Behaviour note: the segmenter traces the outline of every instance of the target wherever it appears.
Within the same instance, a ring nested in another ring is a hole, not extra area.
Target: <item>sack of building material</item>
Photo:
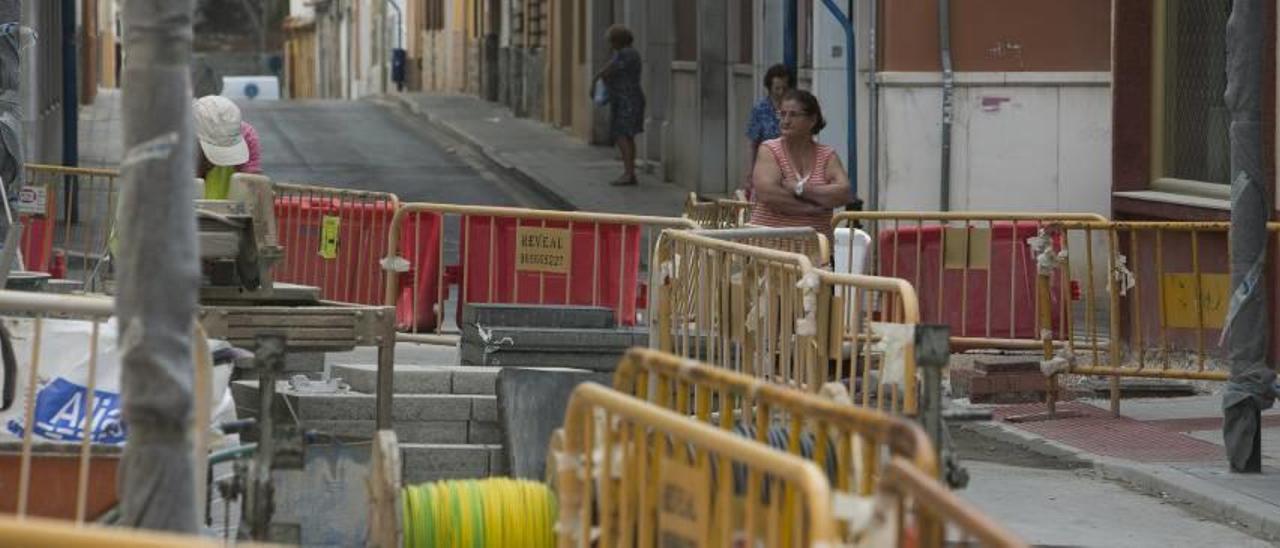
[[[81,320],[47,319],[42,321],[39,356],[33,356],[35,320],[27,318],[4,318],[0,320],[9,333],[16,369],[10,378],[0,378],[4,386],[14,388],[12,405],[0,412],[0,439],[21,439],[25,428],[26,397],[34,357],[37,367],[33,435],[37,442],[78,443],[85,437],[85,415],[89,408],[88,391],[93,332],[93,322]],[[119,352],[116,322],[113,318],[99,325],[96,349],[96,369],[89,434],[90,440],[96,444],[119,445],[125,443],[127,432],[122,417],[120,394],[121,357]],[[216,405],[230,400],[228,388],[231,364],[214,367],[210,401]],[[225,420],[226,411],[222,410],[220,419]],[[0,371],[0,377],[5,377],[6,369]]]

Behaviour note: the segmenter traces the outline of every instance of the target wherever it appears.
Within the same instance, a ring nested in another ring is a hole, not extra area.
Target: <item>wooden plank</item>
[[[238,314],[230,317],[228,322],[231,327],[273,327],[282,326],[327,328],[354,329],[357,324],[354,318],[341,316],[326,317],[322,316],[308,316],[242,315]]]
[[[228,336],[233,339],[240,338],[254,338],[256,335],[269,332],[283,334],[288,340],[330,340],[347,343],[358,338],[352,329],[331,329],[285,326],[274,327],[240,327],[233,324],[228,330]]]

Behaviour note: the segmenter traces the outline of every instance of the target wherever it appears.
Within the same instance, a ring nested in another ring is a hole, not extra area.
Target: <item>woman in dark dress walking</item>
[[[597,80],[603,80],[607,93],[610,110],[610,133],[622,156],[624,171],[622,176],[610,184],[617,186],[634,185],[638,183],[635,172],[636,149],[635,136],[643,131],[645,112],[645,99],[641,86],[642,65],[640,55],[632,46],[634,39],[631,31],[622,25],[613,25],[607,30],[605,38],[613,52],[609,63],[598,72],[592,80],[593,89]]]

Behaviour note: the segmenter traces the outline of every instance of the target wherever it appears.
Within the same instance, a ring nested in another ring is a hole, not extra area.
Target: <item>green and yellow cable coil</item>
[[[404,546],[415,548],[493,548],[514,547],[549,548],[555,545],[554,526],[558,516],[555,498],[546,485],[534,481],[492,478],[482,480],[445,481],[405,487],[403,491]]]

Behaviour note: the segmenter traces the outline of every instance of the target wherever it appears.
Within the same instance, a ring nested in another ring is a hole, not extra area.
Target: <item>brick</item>
[[[495,422],[488,422],[470,421],[468,425],[467,442],[473,444],[501,444],[503,439],[501,426]]]
[[[472,399],[472,413],[471,417],[473,421],[488,422],[498,422],[498,408],[496,396],[478,396]]]

